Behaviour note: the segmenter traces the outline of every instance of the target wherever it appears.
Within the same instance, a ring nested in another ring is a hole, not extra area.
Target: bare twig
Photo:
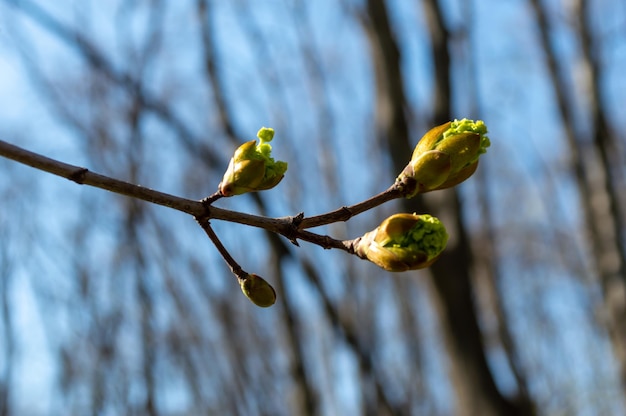
[[[232,272],[239,280],[243,280],[247,278],[248,273],[244,271],[237,261],[233,258],[225,247],[221,242],[219,238],[211,226],[209,221],[196,217],[196,221],[205,232],[215,246],[218,250],[230,268]]]
[[[301,229],[310,228],[342,221],[347,221],[354,216],[371,209],[391,200],[396,199],[403,196],[403,193],[399,187],[395,183],[385,191],[366,200],[357,204],[347,207],[345,206],[331,212],[307,218],[303,218],[297,226]]]

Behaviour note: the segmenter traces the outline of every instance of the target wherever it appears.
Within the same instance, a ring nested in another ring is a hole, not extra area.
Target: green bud
[[[240,280],[240,287],[245,296],[256,305],[260,307],[268,307],[273,305],[276,300],[276,294],[273,288],[269,283],[259,276],[255,274],[248,274],[245,278]]]
[[[482,120],[478,120],[475,122],[465,118],[461,120],[456,120],[450,124],[450,126],[444,133],[442,140],[445,140],[453,136],[464,133],[472,133],[480,135],[480,143],[478,153],[473,161],[476,161],[480,155],[486,153],[487,149],[490,145],[490,139],[485,135],[488,133],[488,129]]]
[[[367,233],[357,241],[354,252],[360,257],[368,260],[389,271],[396,272],[419,269],[430,266],[442,253],[447,243],[448,236],[444,226],[437,218],[426,214],[421,215],[404,213],[400,213],[387,218],[381,225],[374,230]]]
[[[412,158],[418,157],[421,154],[425,152],[430,150],[434,150],[437,143],[443,138],[443,134],[449,129],[452,123],[448,122],[441,125],[434,127],[427,132],[423,136],[418,143],[413,153]]]
[[[474,121],[466,119],[441,124],[427,132],[418,143],[413,153],[411,161],[398,177],[397,182],[403,183],[407,190],[406,196],[410,198],[419,193],[442,189],[457,185],[472,175],[476,169],[479,156],[484,153],[490,145],[490,139],[486,136],[487,129],[483,121]],[[446,175],[443,158],[432,156],[434,151],[440,152],[448,156],[449,167]]]
[[[460,133],[462,134],[455,135],[441,141],[436,147],[437,151],[440,151],[449,155],[451,167],[451,172],[455,173],[477,160],[480,148],[480,142],[481,138],[478,134],[470,133]]]
[[[248,192],[270,189],[277,185],[283,178],[288,166],[286,162],[280,161],[275,161],[271,156],[271,151],[272,147],[269,143],[272,139],[274,135],[274,130],[270,128],[262,127],[256,135],[261,141],[257,146],[255,140],[250,141],[243,144],[236,150],[234,155],[231,159],[229,165],[219,186],[219,190],[223,196],[230,196],[242,194]]]
[[[275,133],[273,128],[262,127],[257,133],[257,137],[263,142],[270,142],[273,138]]]
[[[450,156],[443,152],[436,150],[431,150],[421,154],[412,160],[405,168],[401,176],[403,175],[408,178],[411,178],[411,182],[414,182],[414,189],[406,196],[411,197],[418,193],[422,193],[436,189],[446,181],[450,175],[451,165]]]
[[[478,159],[476,161],[462,169],[453,174],[449,176],[447,180],[437,188],[438,190],[445,189],[455,186],[461,183],[471,176],[476,171],[478,164]]]

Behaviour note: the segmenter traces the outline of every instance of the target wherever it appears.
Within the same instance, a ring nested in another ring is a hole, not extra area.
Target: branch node
[[[199,201],[202,205],[205,211],[200,216],[196,216],[196,220],[200,223],[203,219],[208,221],[211,217],[211,210],[212,206],[211,206],[213,202],[221,197],[221,193],[217,192],[209,197],[204,198]]]
[[[201,203],[206,207],[210,206],[212,203],[219,199],[223,197],[224,195],[218,190],[213,194],[207,197],[200,200]]]
[[[295,216],[286,218],[289,220],[282,225],[283,231],[279,232],[285,237],[293,244],[299,248],[299,244],[297,240],[299,234],[299,226],[301,222],[305,215],[301,212]]]
[[[291,225],[296,229],[298,229],[301,223],[304,218],[304,212],[300,212],[295,216],[291,217]]]
[[[85,181],[86,176],[89,171],[88,169],[84,168],[79,168],[74,171],[70,174],[68,175],[67,179],[68,179],[81,185],[83,185]]]
[[[344,222],[347,221],[354,215],[352,211],[349,207],[345,206],[343,206],[339,209],[344,213],[339,215],[339,219]]]

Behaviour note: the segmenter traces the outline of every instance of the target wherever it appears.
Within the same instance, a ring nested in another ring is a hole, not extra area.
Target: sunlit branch
[[[223,244],[221,242],[219,238],[211,226],[209,221],[201,219],[196,217],[196,221],[205,232],[217,249],[228,265],[232,272],[239,280],[247,278],[248,273],[244,271],[234,258],[230,254]]]
[[[67,179],[82,185],[88,185],[126,196],[168,207],[194,216],[205,231],[209,234],[203,225],[211,219],[227,221],[264,229],[284,236],[297,246],[298,239],[321,246],[326,249],[334,248],[353,253],[351,240],[344,241],[306,231],[302,225],[309,227],[341,221],[346,221],[350,217],[398,196],[397,191],[392,188],[368,200],[350,207],[344,207],[329,213],[307,219],[301,214],[291,217],[273,218],[261,216],[214,207],[210,204],[220,198],[220,194],[216,193],[200,201],[183,198],[130,183],[92,172],[85,168],[65,163],[24,149],[0,140],[0,156]]]
[[[302,229],[315,227],[342,221],[347,221],[354,216],[371,209],[391,200],[396,199],[404,195],[400,188],[399,189],[395,183],[385,191],[366,200],[351,206],[345,206],[331,212],[312,217],[304,218],[299,222],[298,227]]]
[[[85,168],[65,163],[24,149],[0,140],[0,155],[7,158],[43,171],[65,178],[82,185],[88,185],[109,191],[171,208],[194,215],[202,215],[205,211],[205,207],[201,202],[187,199],[168,194],[92,172]]]

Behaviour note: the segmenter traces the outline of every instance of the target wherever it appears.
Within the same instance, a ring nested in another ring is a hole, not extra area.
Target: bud
[[[491,143],[487,135],[487,129],[483,121],[479,120],[475,122],[467,119],[462,119],[440,125],[427,132],[418,143],[413,153],[411,160],[397,179],[405,188],[409,198],[419,193],[448,188],[456,185],[462,182],[473,174],[477,168],[479,156],[484,153]]]
[[[444,225],[435,217],[425,214],[420,215],[404,213],[400,213],[391,216],[384,221],[375,229],[367,233],[355,243],[355,253],[360,257],[368,260],[389,271],[396,272],[426,268],[436,261],[445,248],[448,238]]]
[[[255,191],[270,189],[277,185],[282,179],[287,169],[287,163],[282,161],[275,161],[271,156],[271,152],[272,146],[268,143],[273,139],[274,133],[274,129],[263,127],[258,131],[257,136],[261,141],[257,146],[255,140],[250,141],[243,144],[236,150],[234,155],[231,159],[229,165],[219,186],[220,193],[224,196],[232,196]]]
[[[273,288],[269,283],[259,276],[255,274],[248,274],[247,276],[239,281],[241,289],[245,296],[256,305],[260,307],[268,307],[273,305],[276,300],[276,294]]]

